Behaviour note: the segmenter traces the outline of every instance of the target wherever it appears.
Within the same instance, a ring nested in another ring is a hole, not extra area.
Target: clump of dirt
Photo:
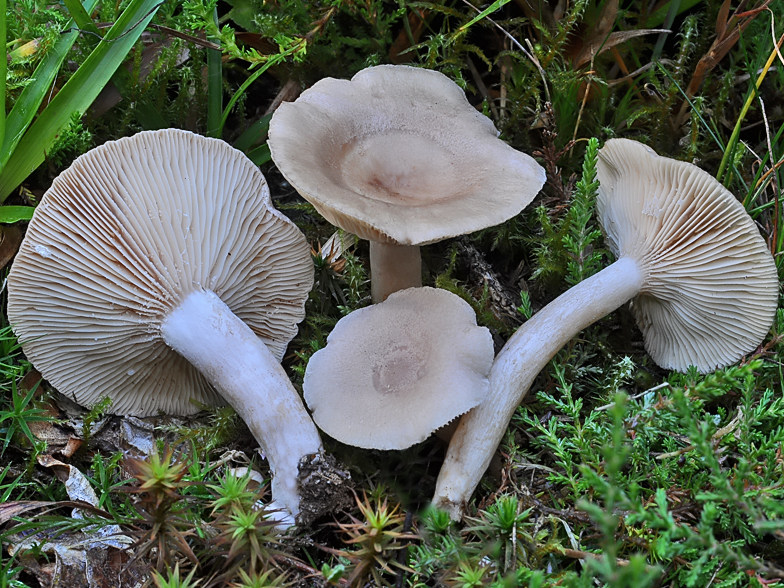
[[[298,526],[307,527],[323,515],[330,514],[349,507],[353,504],[351,497],[352,484],[349,472],[339,466],[334,458],[321,452],[313,455],[306,456],[300,461],[298,480],[301,493],[300,512],[296,520]]]

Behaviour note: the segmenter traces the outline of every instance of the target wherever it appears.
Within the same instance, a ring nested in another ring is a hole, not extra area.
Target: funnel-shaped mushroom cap
[[[146,132],[105,144],[81,156],[55,180],[38,207],[8,278],[8,315],[29,359],[55,387],[81,404],[92,405],[107,395],[114,399],[110,411],[126,414],[147,415],[162,412],[185,414],[199,410],[190,400],[216,405],[222,401],[200,373],[187,360],[163,343],[159,328],[166,315],[194,290],[211,290],[265,342],[279,360],[304,314],[304,304],[313,281],[312,263],[305,237],[289,220],[273,209],[264,177],[251,161],[226,143],[178,130]]]
[[[304,384],[304,395],[315,421],[324,432],[345,443],[365,448],[402,449],[422,441],[438,428],[477,405],[485,398],[489,389],[488,377],[494,354],[492,339],[488,329],[477,326],[475,313],[466,302],[448,291],[425,287],[407,289],[392,294],[383,302],[353,312],[340,320],[328,338],[328,345],[314,354],[308,363]]]
[[[362,70],[350,80],[322,79],[292,103],[283,103],[271,118],[269,144],[274,161],[288,181],[331,223],[369,240],[409,245],[422,245],[499,224],[519,213],[536,195],[545,181],[545,171],[530,157],[511,148],[499,138],[493,123],[469,104],[462,89],[440,72],[406,66],[383,65]]]
[[[632,307],[648,352],[657,364],[667,368],[683,371],[693,364],[703,373],[734,362],[760,344],[768,332],[776,310],[779,286],[775,263],[753,221],[735,197],[714,178],[694,165],[659,156],[649,148],[632,140],[612,139],[599,152],[598,175],[601,185],[597,202],[598,213],[609,245],[616,257],[630,257],[636,260],[645,275],[644,284]]]

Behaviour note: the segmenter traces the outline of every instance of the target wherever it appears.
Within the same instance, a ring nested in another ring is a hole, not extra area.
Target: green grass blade
[[[746,100],[739,114],[734,128],[723,155],[716,178],[726,186],[729,184],[729,173],[725,174],[725,170],[735,150],[739,137],[742,124],[754,99],[759,95],[758,92],[766,75],[770,69],[777,56],[777,51],[784,40],[784,35],[782,35],[777,44],[773,49],[766,63],[763,67],[755,81],[751,77],[752,85],[747,94]]]
[[[21,221],[27,221],[31,220],[35,208],[30,206],[0,206],[0,224],[9,224]]]
[[[2,145],[5,129],[6,118],[5,103],[6,94],[5,89],[6,85],[7,65],[6,30],[6,0],[0,0],[0,41],[2,41],[2,56],[0,56],[0,79],[2,82],[0,85],[0,104],[2,107],[0,110],[0,145]]]
[[[283,61],[289,56],[301,52],[306,45],[304,41],[293,44],[288,48],[280,53],[270,56],[267,61],[252,73],[241,85],[239,89],[235,92],[227,105],[224,109],[218,130],[215,136],[220,137],[229,115],[234,105],[256,79],[271,67]]]
[[[457,32],[461,32],[466,30],[482,19],[489,15],[498,10],[507,4],[511,0],[496,0],[492,4],[475,16],[472,20],[465,24],[460,27]]]
[[[246,153],[251,149],[256,142],[265,138],[268,130],[272,114],[270,113],[262,117],[245,130],[233,144],[234,148]]]
[[[160,5],[160,0],[133,0],[98,45],[27,131],[0,174],[0,202],[4,200],[22,181],[44,161],[46,153],[58,134],[69,122],[74,113],[83,114],[113,75],[148,24]]]
[[[269,147],[267,143],[262,145],[251,150],[247,152],[246,151],[246,155],[255,165],[259,166],[271,160],[271,153]]]
[[[41,104],[48,93],[64,60],[78,35],[78,30],[69,30],[76,26],[73,20],[67,24],[64,32],[36,68],[29,83],[24,89],[16,101],[5,122],[5,130],[0,151],[0,171],[4,169],[14,150],[35,116]],[[86,0],[83,6],[86,12],[93,11],[99,0]],[[6,60],[1,67],[6,68]]]
[[[207,136],[216,138],[220,138],[222,133],[221,116],[223,108],[222,103],[223,82],[222,73],[222,51],[214,49],[207,49],[207,93],[208,97],[207,110]],[[221,41],[215,38],[210,38],[209,40],[216,43]],[[217,8],[214,13],[214,17],[217,26]]]
[[[79,29],[92,33],[100,38],[101,34],[95,24],[90,17],[88,11],[84,8],[79,0],[64,0],[67,9],[69,13],[74,20]]]

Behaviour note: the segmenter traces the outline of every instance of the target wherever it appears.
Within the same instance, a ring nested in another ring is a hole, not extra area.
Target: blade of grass
[[[267,134],[272,114],[270,113],[262,117],[245,130],[233,144],[234,148],[244,152],[249,151],[257,141],[263,139]]]
[[[469,28],[482,19],[506,5],[510,0],[497,0],[489,6],[478,14],[470,21],[457,29],[456,33],[462,32]]]
[[[78,0],[64,0],[67,10],[80,30],[86,31],[95,35],[100,39],[102,37],[97,27],[90,17],[88,12]]]
[[[777,50],[784,41],[784,36],[783,34],[772,51],[765,65],[759,75],[742,108],[722,158],[717,175],[717,177],[726,187],[729,174],[725,177],[725,169],[738,141],[742,123],[754,99],[758,94],[758,90],[777,56]]]
[[[234,94],[227,105],[224,110],[216,136],[220,138],[223,129],[230,113],[237,100],[242,96],[247,89],[257,78],[271,67],[279,63],[288,57],[304,50],[306,46],[306,40],[302,39],[301,41],[294,43],[285,50],[269,57],[267,61],[251,74]]]
[[[222,54],[221,50],[211,49],[207,49],[207,91],[208,95],[207,110],[207,136],[211,137],[220,138],[222,133],[223,126],[221,122],[223,81],[222,78]],[[217,8],[215,8],[213,17],[217,26],[218,25]],[[211,38],[210,41],[216,43],[220,43],[219,39]]]
[[[2,41],[2,54],[0,57],[0,79],[2,83],[0,85],[0,104],[2,107],[0,110],[0,145],[2,145],[3,139],[5,132],[6,115],[5,106],[5,99],[6,95],[5,90],[6,83],[7,65],[6,27],[6,0],[0,0],[0,8],[3,12],[0,12],[0,41]]]
[[[60,131],[69,123],[74,113],[83,114],[123,61],[160,6],[159,0],[131,0],[128,6],[98,45],[25,133],[0,174],[0,201],[2,201],[45,160],[45,155]]]
[[[21,221],[27,221],[31,220],[35,208],[31,206],[0,206],[0,224],[9,224]]]
[[[50,89],[62,64],[79,33],[75,28],[74,20],[69,22],[58,40],[35,69],[30,81],[25,87],[16,101],[5,122],[5,130],[0,151],[0,174],[38,111],[40,106]],[[86,0],[83,6],[86,12],[92,11],[100,0]],[[3,69],[7,65],[4,60]],[[6,197],[2,195],[0,202]]]
[[[667,29],[671,29],[673,23],[679,11],[681,3],[681,0],[672,0],[671,2],[665,19],[663,28]],[[659,36],[650,61],[659,61],[668,33],[661,33]]]
[[[271,160],[271,155],[269,147],[267,143],[262,145],[247,152],[246,155],[255,165],[259,166]]]
[[[655,28],[662,24],[668,17],[671,10],[671,6],[665,5],[658,10],[650,15],[645,22],[644,28]],[[680,0],[676,15],[680,14],[693,7],[704,0]]]

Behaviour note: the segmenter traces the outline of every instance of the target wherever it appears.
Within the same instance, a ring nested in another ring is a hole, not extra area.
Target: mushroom
[[[445,290],[420,286],[393,293],[384,302],[354,311],[340,320],[328,337],[328,345],[314,354],[308,363],[303,386],[305,399],[316,423],[323,431],[339,441],[364,448],[403,449],[422,441],[434,431],[480,403],[486,397],[489,387],[488,376],[494,355],[492,338],[487,328],[477,326],[474,310],[460,297]]]
[[[322,79],[293,102],[281,104],[271,119],[268,142],[273,160],[290,184],[331,223],[370,241],[371,285],[373,302],[380,302],[394,291],[421,285],[421,260],[419,246],[502,223],[520,212],[534,197],[545,182],[545,172],[533,159],[502,142],[492,122],[469,104],[463,91],[445,75],[435,71],[401,65],[384,65],[363,69],[350,80]]]
[[[437,482],[434,503],[457,519],[479,482],[514,413],[538,373],[564,344],[592,323],[629,301],[651,358],[664,368],[682,371],[693,365],[703,373],[728,365],[757,347],[768,333],[776,310],[779,286],[775,263],[754,223],[737,199],[709,174],[690,164],[658,156],[652,149],[632,140],[612,139],[599,151],[598,172],[600,183],[597,205],[598,218],[606,234],[606,241],[618,261],[559,296],[520,328],[497,355],[490,373],[491,393],[485,401],[463,417],[451,442]]]
[[[84,154],[56,178],[39,205],[8,277],[8,316],[28,358],[60,392],[89,407],[108,395],[114,413],[143,416],[159,413],[188,414],[198,411],[198,404],[231,403],[264,449],[273,473],[272,490],[275,503],[294,517],[299,511],[298,466],[302,458],[323,451],[318,432],[279,362],[287,344],[296,332],[313,279],[313,267],[307,242],[295,225],[273,208],[267,184],[257,167],[241,153],[221,141],[178,130],[151,131],[107,143]]]

